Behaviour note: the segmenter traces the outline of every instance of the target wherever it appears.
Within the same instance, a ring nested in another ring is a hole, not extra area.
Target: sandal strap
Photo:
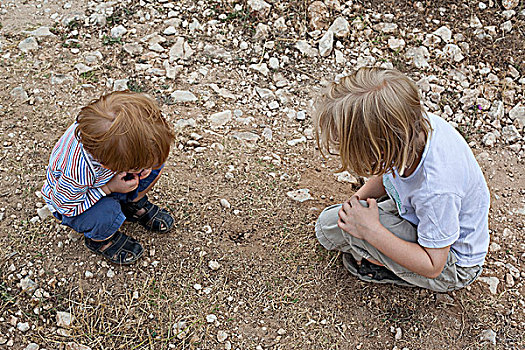
[[[86,237],[85,242],[86,247],[94,252],[103,256],[112,262],[118,264],[129,264],[137,260],[143,254],[143,248],[135,239],[124,234],[118,231],[111,237],[104,241],[94,241]],[[108,243],[111,245],[104,249],[101,248]]]
[[[174,221],[170,214],[165,209],[161,209],[156,205],[150,202],[146,196],[145,196],[136,202],[126,203],[122,204],[122,209],[127,219],[133,222],[138,222],[145,227],[150,230],[161,232],[167,232],[172,226]],[[146,211],[141,215],[136,215],[136,211],[143,209]]]

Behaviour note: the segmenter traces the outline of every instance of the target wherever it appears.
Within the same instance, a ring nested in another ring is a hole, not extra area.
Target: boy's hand
[[[122,172],[115,175],[106,185],[110,192],[126,193],[130,192],[134,190],[138,187],[139,183],[139,177],[137,174],[133,174],[133,179],[127,181],[123,178],[128,174],[126,172]]]
[[[375,199],[369,198],[367,200],[369,207],[365,207],[359,203],[359,197],[355,195],[350,198],[350,200],[344,203],[339,211],[338,216],[339,214],[338,226],[344,231],[359,239],[366,240],[366,235],[369,230],[374,230],[380,226],[378,207]]]

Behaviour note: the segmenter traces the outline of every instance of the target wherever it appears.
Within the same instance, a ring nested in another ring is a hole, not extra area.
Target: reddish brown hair
[[[134,93],[129,91],[122,91],[108,94],[101,97],[82,108],[77,118],[78,125],[75,132],[76,136],[91,155],[104,166],[115,171],[127,171],[133,169],[154,168],[163,164],[167,159],[174,136],[172,129],[163,116],[156,102],[145,94]]]

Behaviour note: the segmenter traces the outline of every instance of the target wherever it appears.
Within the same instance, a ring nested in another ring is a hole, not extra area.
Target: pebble
[[[109,269],[107,272],[106,276],[109,278],[113,278],[115,277],[115,273],[113,269]]]
[[[519,4],[520,0],[502,0],[502,4],[503,6],[506,10],[510,10],[517,7]]]
[[[20,280],[20,286],[23,292],[24,292],[29,295],[31,295],[35,292],[38,287],[38,284],[34,281],[28,277],[26,277]]]
[[[38,48],[38,41],[33,37],[28,37],[20,42],[18,45],[18,47],[22,52],[27,53],[31,51],[39,49]]]
[[[124,91],[129,89],[128,85],[129,81],[129,79],[118,79],[113,82],[113,91]]]
[[[487,329],[482,332],[480,336],[481,341],[488,341],[494,345],[496,345],[496,333],[491,329]]]
[[[336,176],[338,182],[344,182],[349,183],[355,185],[359,184],[359,182],[357,178],[356,178],[347,171],[344,171],[340,173],[335,173],[334,176]]]
[[[251,12],[255,13],[261,17],[266,17],[269,13],[272,6],[268,3],[262,0],[248,0],[247,4]]]
[[[232,208],[231,207],[231,204],[229,203],[227,199],[223,198],[220,199],[220,204],[223,208],[228,209]]]
[[[313,198],[310,194],[310,190],[305,188],[306,189],[300,189],[292,191],[287,192],[287,196],[292,199],[299,202],[304,202],[308,200],[312,200]]]
[[[44,206],[44,207],[37,209],[37,213],[38,217],[42,220],[44,220],[49,217],[53,216],[53,214],[52,214],[47,206]]]
[[[31,31],[25,31],[22,33],[27,34],[33,37],[54,37],[55,35],[51,32],[49,27],[45,26],[43,26]]]
[[[59,327],[66,328],[70,328],[73,321],[73,316],[68,312],[64,312],[58,311],[56,316],[57,322],[57,326]]]
[[[206,316],[206,319],[207,323],[215,323],[217,320],[217,316],[213,314],[210,314]]]
[[[224,342],[227,338],[228,337],[228,333],[224,332],[226,331],[219,330],[217,333],[217,339],[220,343]]]
[[[490,292],[493,294],[497,294],[497,288],[500,282],[498,278],[496,277],[487,277],[483,276],[478,278],[479,281],[484,283],[488,284]]]
[[[119,25],[111,29],[110,33],[111,37],[116,38],[120,38],[125,35],[128,31],[127,30],[123,25]]]
[[[14,99],[20,101],[24,101],[28,99],[28,95],[26,91],[20,86],[13,88],[10,92],[10,96]]]
[[[232,118],[232,114],[231,110],[226,110],[224,111],[212,114],[208,119],[212,128],[215,128],[223,126],[229,122],[230,122]]]
[[[18,322],[16,326],[18,330],[22,331],[20,332],[25,332],[29,330],[30,328],[29,323],[25,322]]]
[[[40,346],[38,344],[34,343],[30,343],[23,349],[26,350],[39,350],[40,348]]]
[[[209,268],[214,271],[218,270],[221,266],[218,262],[214,260],[210,260],[208,264]]]
[[[198,98],[191,92],[189,91],[177,90],[172,93],[171,94],[171,98],[176,102],[194,102],[198,100]]]
[[[258,72],[266,76],[268,75],[269,71],[268,67],[266,63],[262,63],[258,64],[253,64],[249,66],[249,68]]]
[[[345,17],[337,17],[329,28],[328,30],[332,32],[337,38],[343,38],[347,37],[350,33],[350,25],[348,21],[347,21]]]
[[[269,60],[268,64],[271,70],[277,70],[279,67],[279,60],[275,57],[271,57]]]
[[[334,36],[332,31],[328,30],[323,36],[319,42],[319,53],[322,57],[326,57],[329,56],[332,51],[333,47],[333,38]]]
[[[244,141],[253,142],[258,141],[260,137],[256,134],[252,132],[235,132],[231,133],[231,135],[233,138]]]
[[[402,51],[406,44],[404,40],[402,39],[393,38],[389,38],[388,41],[388,45],[391,50],[396,51]]]
[[[310,57],[315,57],[319,55],[318,50],[312,47],[307,41],[303,40],[300,40],[296,42],[295,46],[302,54],[307,56]]]
[[[89,279],[94,277],[94,274],[93,273],[89,271],[85,271],[85,278]]]

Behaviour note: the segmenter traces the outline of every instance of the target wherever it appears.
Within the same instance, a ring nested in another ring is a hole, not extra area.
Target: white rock
[[[260,88],[256,86],[255,89],[257,93],[263,101],[264,100],[271,100],[275,98],[275,95],[272,90],[264,88]]]
[[[170,62],[172,62],[178,59],[182,59],[187,60],[192,57],[194,51],[191,47],[188,42],[185,41],[184,37],[178,37],[175,43],[171,48],[169,52]]]
[[[253,142],[258,141],[258,140],[260,137],[256,134],[252,132],[233,132],[231,135],[233,138],[244,141]]]
[[[225,332],[221,330],[220,329],[217,333],[217,339],[220,343],[224,342],[227,338],[228,337],[228,333]]]
[[[22,52],[27,53],[30,51],[37,50],[38,48],[38,41],[33,37],[29,37],[25,39],[18,44],[18,47]]]
[[[25,332],[29,330],[30,328],[29,323],[25,322],[18,322],[16,326],[18,330],[22,331],[20,332]]]
[[[339,38],[343,38],[348,36],[350,32],[350,27],[349,23],[346,19],[345,17],[337,17],[329,28],[328,30],[332,32],[335,36]]]
[[[304,136],[300,138],[287,141],[287,144],[290,146],[295,146],[300,143],[303,143],[307,141],[306,136],[305,138]]]
[[[28,95],[26,91],[24,90],[22,86],[20,86],[13,88],[10,92],[10,96],[14,99],[20,101],[24,101],[28,99]]]
[[[221,266],[220,263],[219,263],[215,260],[210,260],[208,264],[209,268],[214,271],[218,270]]]
[[[496,333],[491,329],[487,329],[482,332],[480,336],[482,342],[483,341],[488,341],[494,345],[496,345]]]
[[[177,34],[178,31],[177,30],[174,26],[170,26],[166,28],[163,32],[164,35],[169,35],[167,36]]]
[[[202,285],[197,283],[195,284],[194,284],[193,288],[198,291],[202,289]]]
[[[497,288],[499,284],[500,280],[496,277],[487,277],[483,276],[478,278],[480,282],[481,282],[485,283],[489,285],[489,289],[492,294],[497,294]]]
[[[292,199],[299,202],[303,202],[308,200],[312,200],[313,198],[310,194],[310,193],[309,189],[300,189],[296,190],[287,192],[287,196]]]
[[[212,127],[218,127],[223,126],[232,120],[232,114],[231,110],[226,110],[224,111],[212,114],[208,119]]]
[[[258,14],[262,17],[266,17],[269,13],[271,8],[270,4],[262,0],[248,0],[247,4],[251,12],[254,12]]]
[[[396,328],[395,336],[395,340],[397,341],[401,340],[402,336],[402,329],[398,327],[399,328]]]
[[[319,52],[322,57],[326,57],[329,56],[333,48],[333,32],[329,30],[328,30],[319,41]]]
[[[512,108],[509,112],[509,118],[514,121],[518,124],[518,128],[521,129],[525,126],[525,106],[520,103],[522,102],[520,102]]]
[[[502,137],[506,142],[511,143],[521,138],[520,134],[514,125],[509,125],[502,128]]]
[[[52,37],[56,36],[50,31],[49,27],[43,26],[36,29],[37,30],[29,31],[25,31],[22,33],[35,37],[48,37],[48,36]]]
[[[423,46],[419,46],[421,47],[413,48],[409,48],[406,53],[406,57],[412,59],[412,63],[418,68],[426,68],[430,67],[427,60],[429,58],[430,54],[427,48]]]
[[[136,43],[127,43],[123,45],[123,50],[129,54],[133,56],[139,55],[142,54],[143,50],[143,48],[140,44]]]
[[[296,42],[295,46],[302,54],[307,56],[310,57],[314,57],[318,56],[318,50],[309,45],[307,41],[303,40],[300,40]]]
[[[270,69],[276,70],[280,67],[279,64],[279,60],[275,57],[271,57],[268,62]]]
[[[215,323],[217,320],[217,316],[213,314],[210,314],[206,316],[206,319],[207,323]]]
[[[26,277],[20,280],[20,286],[23,292],[27,293],[28,295],[32,295],[38,287],[38,284],[31,279],[27,276]]]
[[[333,174],[337,177],[337,181],[342,182],[346,182],[352,184],[359,184],[359,181],[347,171],[343,171],[343,172]]]
[[[122,25],[119,25],[111,29],[110,33],[111,37],[115,38],[119,38],[126,34],[127,33],[127,29]]]
[[[88,279],[93,278],[94,274],[93,273],[89,271],[85,271],[84,275],[86,276],[84,277]]]
[[[396,31],[398,27],[398,25],[394,23],[380,23],[379,26],[380,30],[385,33],[392,33]]]
[[[111,278],[115,277],[115,273],[113,269],[109,269],[107,272],[106,276],[109,278]]]
[[[224,88],[220,88],[217,84],[211,83],[213,84],[209,84],[209,85],[215,93],[216,93],[220,96],[227,99],[231,99],[233,100],[237,99],[237,96],[232,93],[228,90]]]
[[[171,98],[176,102],[194,102],[198,100],[198,98],[191,92],[190,91],[176,90],[171,94]]]
[[[505,9],[510,10],[518,6],[520,1],[521,0],[502,0],[502,4]]]
[[[35,343],[31,343],[27,345],[24,349],[25,350],[39,350],[40,348],[41,347],[37,344]]]
[[[451,40],[452,36],[452,31],[448,28],[449,27],[443,26],[432,33],[435,35],[439,36],[443,41],[448,42]]]
[[[483,137],[482,142],[485,146],[490,147],[494,146],[495,142],[496,144],[496,139],[497,139],[495,134],[491,132],[487,132]]]
[[[56,316],[57,324],[58,327],[66,328],[70,328],[73,321],[73,316],[68,312],[62,312],[58,311]]]
[[[55,85],[56,84],[62,84],[70,82],[73,82],[74,78],[69,75],[62,74],[52,73],[50,80],[51,84]]]
[[[389,38],[388,41],[388,45],[391,50],[395,51],[399,50],[399,51],[403,50],[406,44],[404,40],[402,39],[393,38]]]
[[[512,31],[513,25],[512,26],[512,21],[508,20],[501,24],[501,26],[500,26],[503,32],[507,32],[507,33]]]
[[[443,52],[446,57],[452,59],[456,62],[461,62],[464,58],[464,57],[461,50],[457,45],[453,44],[448,44],[443,48]]]
[[[90,347],[85,345],[72,342],[68,342],[67,344],[66,342],[65,350],[91,350],[91,348]]]
[[[79,73],[80,74],[86,73],[92,71],[94,68],[88,66],[82,63],[79,63],[74,66],[74,67]]]
[[[228,209],[232,208],[231,207],[231,205],[227,199],[221,198],[220,200],[220,204],[223,208]]]
[[[128,84],[129,83],[129,79],[118,79],[113,82],[113,91],[122,91],[127,90],[129,89]]]
[[[269,70],[266,63],[261,63],[259,64],[253,64],[249,66],[249,68],[258,72],[264,75],[265,76],[267,76],[269,72]]]

